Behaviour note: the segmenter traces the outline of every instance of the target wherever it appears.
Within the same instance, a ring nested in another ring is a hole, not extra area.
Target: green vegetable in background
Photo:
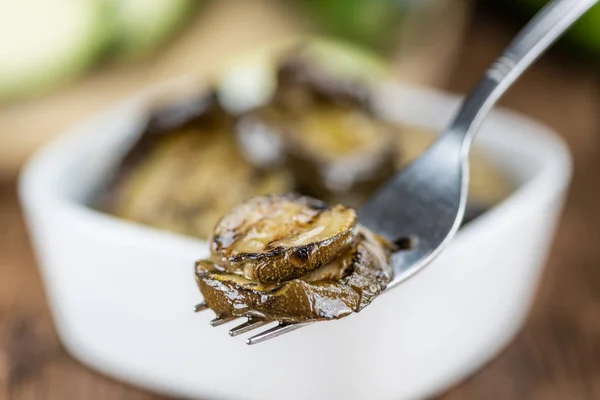
[[[600,3],[591,9],[576,22],[567,32],[564,39],[566,43],[570,44],[595,58],[600,58]],[[524,22],[528,20],[544,6],[550,1],[548,0],[494,0],[492,3],[496,6],[509,11],[522,18]],[[481,1],[484,4],[489,0]]]
[[[108,56],[131,59],[146,55],[159,47],[180,28],[192,13],[198,0],[0,0],[0,102],[24,98],[58,87],[79,77]]]
[[[195,0],[106,0],[111,7],[114,39],[113,44],[117,54],[126,58],[137,58],[148,54],[160,47],[165,41],[183,25],[192,13],[195,7],[199,2]]]
[[[585,15],[582,18],[577,24],[573,26],[571,33],[579,42],[582,45],[588,48],[600,56],[600,5],[596,5]]]
[[[415,0],[305,0],[298,3],[305,6],[327,32],[359,44],[382,51],[387,50],[397,42],[397,35],[400,29],[409,4]]]
[[[591,9],[577,21],[569,31],[567,37],[578,45],[600,56],[600,4],[595,6]],[[549,2],[547,0],[523,0],[532,12],[536,12]]]
[[[269,46],[241,56],[221,70],[217,87],[217,92],[221,102],[231,111],[238,113],[246,111],[256,107],[264,106],[274,94],[276,82],[277,67],[282,55],[302,44],[300,50],[304,58],[313,61],[322,68],[329,73],[337,74],[351,80],[365,83],[369,85],[384,79],[389,76],[390,72],[386,63],[374,53],[346,42],[329,38],[310,36],[312,37],[285,39],[274,42]]]
[[[0,102],[22,97],[29,94],[47,90],[71,80],[83,74],[101,55],[108,38],[105,26],[107,11],[104,4],[96,0],[1,0],[0,5]]]

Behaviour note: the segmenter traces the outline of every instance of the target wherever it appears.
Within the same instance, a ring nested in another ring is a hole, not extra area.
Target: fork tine
[[[279,325],[264,331],[247,339],[246,342],[249,345],[257,344],[295,330],[310,324],[310,322],[302,323],[290,323],[280,322]]]
[[[228,317],[222,318],[218,317],[210,321],[211,326],[216,327],[225,324],[238,318],[239,317],[231,316],[233,317]]]
[[[273,321],[264,320],[249,318],[246,322],[240,325],[233,328],[228,332],[230,336],[234,337],[265,325]]]
[[[198,304],[194,307],[194,312],[200,312],[204,310],[208,309],[207,303],[203,302]]]

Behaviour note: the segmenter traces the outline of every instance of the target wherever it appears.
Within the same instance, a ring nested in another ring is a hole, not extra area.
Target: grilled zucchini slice
[[[208,238],[218,220],[235,205],[259,194],[287,192],[290,188],[291,181],[285,172],[259,170],[243,158],[233,136],[231,117],[219,106],[213,94],[172,104],[153,111],[143,132],[124,159],[109,190],[107,207],[110,212],[120,217],[159,228],[201,238]]]
[[[211,259],[216,263],[231,272],[243,275],[246,279],[263,284],[275,284],[302,276],[328,263],[341,253],[349,249],[355,240],[357,231],[357,216],[354,210],[341,205],[331,206],[319,200],[294,194],[281,196],[258,196],[233,208],[230,213],[223,217],[216,226],[210,243]]]
[[[392,277],[392,273],[389,258],[389,247],[378,237],[365,228],[361,227],[357,236],[357,244],[344,252],[336,259],[301,278],[293,279],[278,285],[259,284],[240,275],[228,272],[211,261],[198,261],[195,271],[197,282],[207,305],[220,317],[252,317],[291,322],[340,319],[354,312],[358,312],[371,303],[375,297],[383,291]]]
[[[299,55],[284,61],[278,71],[276,89],[271,102],[267,105],[247,114],[236,127],[240,135],[252,135],[254,130],[277,132],[282,139],[288,167],[295,178],[300,192],[334,203],[340,202],[356,208],[384,182],[393,176],[399,156],[395,142],[398,135],[398,127],[380,119],[375,113],[371,104],[371,94],[364,82],[335,75],[311,59],[304,59]],[[243,123],[249,120],[254,123]]]

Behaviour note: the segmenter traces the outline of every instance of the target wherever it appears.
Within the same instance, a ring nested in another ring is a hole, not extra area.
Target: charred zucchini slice
[[[334,203],[341,202],[354,207],[358,206],[384,182],[393,176],[399,156],[396,142],[398,127],[380,119],[373,111],[370,92],[364,83],[333,75],[316,63],[295,57],[285,61],[279,69],[275,93],[270,104],[246,115],[236,127],[240,135],[251,135],[253,129],[278,132],[282,139],[288,167],[296,180],[298,191]],[[250,119],[254,124],[243,123]]]
[[[331,202],[342,202],[350,206],[358,207],[385,182],[392,177],[396,169],[395,163],[397,158],[396,149],[391,133],[392,128],[375,120],[367,114],[359,110],[341,109],[333,107],[323,107],[298,118],[289,130],[290,134],[287,138],[287,164],[296,178],[300,189],[311,195],[326,199]]]
[[[351,247],[356,237],[357,216],[354,210],[341,205],[331,206],[323,202],[312,198],[294,195],[282,196],[259,196],[233,208],[231,212],[221,219],[215,228],[210,246],[212,260],[229,271],[243,275],[247,279],[263,284],[274,284],[302,276],[326,264]]]
[[[220,317],[240,316],[253,317],[290,322],[338,319],[361,310],[372,302],[374,298],[384,290],[392,275],[389,259],[389,248],[376,235],[361,227],[357,236],[357,244],[326,265],[302,277],[288,281],[278,285],[267,285],[254,282],[242,276],[227,272],[211,261],[199,261],[196,265],[196,278],[207,305]]]
[[[120,217],[159,228],[197,237],[208,238],[218,220],[234,206],[256,195],[270,193],[283,193],[290,190],[291,181],[285,172],[259,170],[242,156],[235,140],[230,116],[218,104],[212,95],[169,105],[153,111],[143,132],[124,159],[109,190],[107,205],[108,211]]]
[[[186,22],[194,14],[195,8],[199,2],[195,0],[106,0],[112,9],[114,50],[122,57],[135,59],[147,55],[159,47]]]

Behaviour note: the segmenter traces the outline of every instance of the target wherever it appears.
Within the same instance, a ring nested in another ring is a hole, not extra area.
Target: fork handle
[[[506,49],[487,70],[484,76],[466,98],[451,124],[442,137],[444,139],[458,139],[462,141],[463,156],[467,155],[474,135],[485,116],[498,100],[505,92],[543,52],[549,48],[568,28],[595,4],[599,0],[553,0],[544,7],[517,35]]]

